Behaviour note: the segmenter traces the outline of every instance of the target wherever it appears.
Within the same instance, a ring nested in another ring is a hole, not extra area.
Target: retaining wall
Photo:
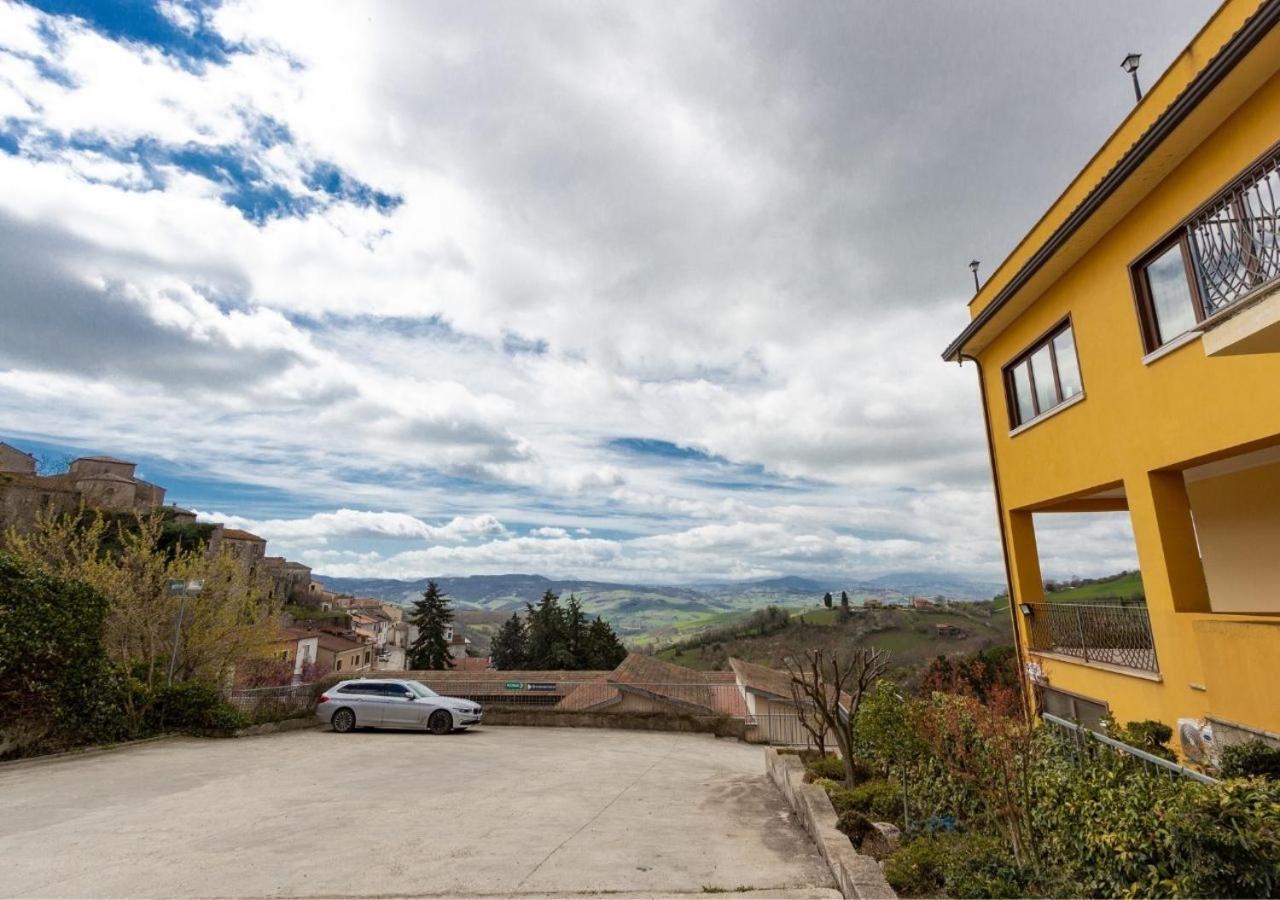
[[[827,864],[843,896],[847,898],[896,898],[896,894],[885,879],[880,864],[873,858],[857,852],[846,835],[836,828],[837,816],[830,799],[821,787],[804,783],[804,766],[798,756],[791,754],[780,754],[772,748],[766,748],[765,757],[768,774],[787,799],[802,825],[814,841]]]

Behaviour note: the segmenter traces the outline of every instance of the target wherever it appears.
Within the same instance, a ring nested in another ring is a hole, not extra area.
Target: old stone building
[[[37,462],[34,456],[28,454],[13,446],[4,442],[0,442],[0,473],[7,473],[25,475],[35,475],[37,471]]]

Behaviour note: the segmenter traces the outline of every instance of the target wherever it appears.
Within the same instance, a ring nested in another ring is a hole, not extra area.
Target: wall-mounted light
[[[1140,62],[1141,54],[1133,53],[1129,53],[1124,59],[1121,64],[1123,69],[1131,75],[1135,94],[1136,100],[1140,102],[1143,96],[1137,74]]]
[[[1025,603],[1020,603],[1019,606],[1020,612],[1025,616],[1031,616],[1033,612],[1033,608],[1031,604]]]

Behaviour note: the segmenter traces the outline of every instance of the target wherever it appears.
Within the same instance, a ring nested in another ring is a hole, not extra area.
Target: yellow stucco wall
[[[1272,75],[1192,152],[979,353],[1003,498],[1002,516],[1009,535],[1015,598],[1022,603],[1043,599],[1029,507],[1122,484],[1127,497],[1160,666],[1158,680],[1055,659],[1041,660],[1050,685],[1106,701],[1120,720],[1155,718],[1173,724],[1177,718],[1213,715],[1272,731],[1280,731],[1280,690],[1258,688],[1280,677],[1280,618],[1213,614],[1196,548],[1180,469],[1232,452],[1280,443],[1280,353],[1207,358],[1198,339],[1144,365],[1144,350],[1128,266],[1267,149],[1280,142],[1280,75]],[[1001,368],[1068,314],[1074,328],[1086,398],[1016,434],[1011,435]],[[1280,590],[1273,563],[1267,589],[1274,598]],[[1120,135],[1131,144],[1141,133],[1136,121],[1131,135]],[[1271,510],[1280,509],[1280,493],[1270,498]],[[1254,4],[1227,3],[1238,11]]]
[[[1214,612],[1280,613],[1280,462],[1188,483],[1187,489],[1196,524],[1211,607]]]

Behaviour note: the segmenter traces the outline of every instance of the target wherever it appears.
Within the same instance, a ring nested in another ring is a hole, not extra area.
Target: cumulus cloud
[[[1061,8],[997,0],[981,18],[956,5],[820,6],[804,17],[782,7],[711,2],[655,10],[642,6],[369,4],[162,0],[134,11],[147,29],[0,2],[0,433],[157,460],[283,498],[270,510],[249,499],[226,515],[336,573],[535,570],[663,577],[907,568],[995,574],[1000,566],[973,373],[940,363],[938,351],[964,323],[969,258],[998,259],[1132,105],[1114,63],[1141,33],[1146,66],[1172,58],[1205,14],[1196,0]],[[1003,58],[1036,60],[1009,79]],[[427,544],[371,549],[368,541]],[[633,451],[684,447],[686,455]]]

